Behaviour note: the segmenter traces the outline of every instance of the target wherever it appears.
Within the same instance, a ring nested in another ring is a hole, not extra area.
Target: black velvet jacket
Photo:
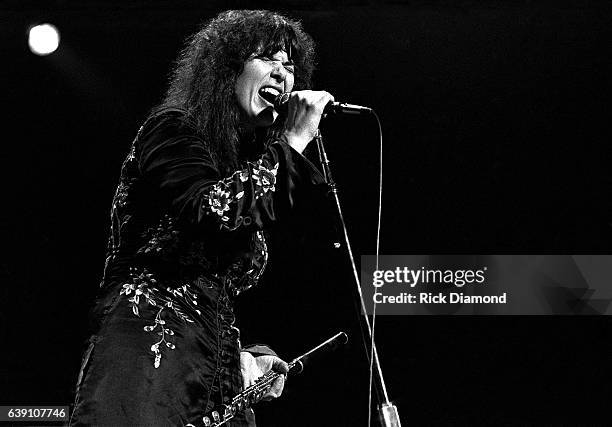
[[[165,110],[150,117],[141,128],[123,165],[111,212],[111,229],[100,297],[94,311],[98,326],[83,360],[72,424],[119,425],[191,424],[205,412],[241,391],[239,330],[234,326],[233,300],[238,294],[256,284],[266,265],[268,254],[263,230],[290,213],[297,198],[316,190],[323,181],[321,174],[306,158],[281,141],[270,141],[257,156],[242,162],[241,167],[229,176],[221,176],[206,147],[181,110]],[[238,415],[234,425],[243,425],[246,421]]]

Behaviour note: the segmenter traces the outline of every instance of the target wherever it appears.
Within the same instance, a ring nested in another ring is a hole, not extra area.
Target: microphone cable
[[[383,174],[383,138],[381,122],[375,110],[372,111],[378,125],[379,141],[379,180],[378,203],[377,228],[376,237],[376,246],[375,257],[376,271],[380,270],[379,269],[380,243],[382,204]],[[368,399],[368,427],[371,427],[372,409],[373,370],[375,341],[376,312],[377,302],[373,298],[373,305],[370,350],[369,376]],[[388,403],[388,397],[384,381],[381,381],[383,387],[383,391],[385,399]],[[363,313],[365,314],[367,318],[367,313]]]
[[[341,225],[346,247],[356,286],[359,301],[365,322],[359,322],[359,326],[362,330],[362,338],[366,354],[369,358],[368,409],[368,427],[371,427],[372,411],[372,394],[374,386],[373,371],[377,369],[383,396],[381,404],[381,410],[392,406],[389,399],[375,342],[374,328],[376,317],[376,301],[374,300],[371,325],[368,316],[361,285],[344,218],[336,186],[329,168],[329,161],[325,152],[322,135],[317,131],[316,139],[319,152],[319,159],[322,165],[324,175],[335,201],[340,225]],[[379,270],[381,224],[382,220],[382,195],[383,173],[383,142],[382,127],[380,119],[374,110],[368,108],[368,113],[373,114],[377,122],[379,138],[379,181],[377,227],[376,238],[376,270]],[[363,323],[367,327],[370,338],[370,348],[368,353],[367,337],[363,335]]]

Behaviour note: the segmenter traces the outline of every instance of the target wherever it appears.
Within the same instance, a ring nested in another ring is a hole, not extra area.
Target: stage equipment
[[[328,103],[324,109],[324,115],[330,114],[348,114],[353,115],[370,114],[374,111],[371,108],[352,104],[336,102],[333,101]],[[275,97],[273,104],[275,109],[279,114],[286,115],[287,111],[290,94],[290,92],[285,92]]]
[[[368,427],[372,419],[370,414],[373,367],[375,367],[379,384],[382,390],[384,400],[379,407],[379,417],[384,427],[401,427],[398,410],[396,406],[390,402],[374,338],[375,312],[376,305],[374,305],[373,321],[371,325],[368,317],[364,299],[348,233],[344,219],[337,189],[330,166],[330,162],[325,149],[321,133],[318,129],[315,139],[324,176],[330,192],[333,196],[337,212],[339,224],[341,225],[348,255],[352,269],[357,292],[370,343],[370,353],[368,357],[370,364],[370,383],[368,413]],[[379,197],[378,226],[377,233],[376,256],[377,270],[378,265],[382,196],[382,128],[378,116],[374,110],[368,108],[369,112],[376,118],[379,130],[380,142],[380,174]],[[338,247],[337,242],[333,246]]]

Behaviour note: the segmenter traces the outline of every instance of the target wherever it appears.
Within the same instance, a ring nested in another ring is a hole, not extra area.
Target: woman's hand
[[[291,92],[288,103],[287,117],[285,123],[284,134],[289,145],[301,154],[308,144],[315,136],[325,107],[328,103],[334,101],[334,97],[326,91],[318,91],[304,90],[300,91]]]
[[[279,397],[282,393],[288,368],[288,364],[276,356],[268,355],[262,355],[255,358],[251,353],[242,351],[240,355],[240,363],[243,380],[243,386],[245,389],[254,383],[256,379],[260,377],[271,370],[285,374],[280,376],[274,382],[262,399],[267,401]]]

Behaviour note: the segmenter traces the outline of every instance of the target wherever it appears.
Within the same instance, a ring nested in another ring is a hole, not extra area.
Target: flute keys
[[[202,419],[203,423],[205,427],[210,427],[211,425],[211,421],[209,417],[205,416]]]

